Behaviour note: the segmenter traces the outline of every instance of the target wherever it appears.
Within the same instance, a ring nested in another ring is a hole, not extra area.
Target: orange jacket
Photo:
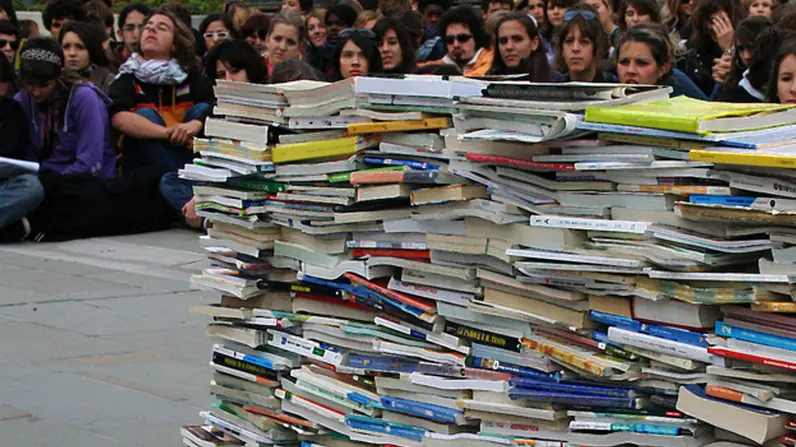
[[[494,54],[494,50],[490,48],[484,48],[471,69],[463,73],[466,76],[483,76],[487,74],[492,65]]]

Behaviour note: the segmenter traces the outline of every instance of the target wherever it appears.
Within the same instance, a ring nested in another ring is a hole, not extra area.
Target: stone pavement
[[[199,423],[198,411],[212,401],[207,393],[211,341],[204,334],[205,317],[188,315],[188,305],[217,301],[217,294],[191,290],[188,276],[206,266],[195,233],[180,229],[157,233],[46,244],[0,245],[0,420],[0,447],[117,447],[180,447],[179,426],[188,423]]]

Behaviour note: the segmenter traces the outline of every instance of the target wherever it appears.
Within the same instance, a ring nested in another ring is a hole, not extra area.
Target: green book
[[[235,178],[229,179],[228,183],[232,186],[238,189],[259,191],[263,191],[273,193],[283,192],[287,190],[287,185],[283,183],[261,180],[254,178]]]

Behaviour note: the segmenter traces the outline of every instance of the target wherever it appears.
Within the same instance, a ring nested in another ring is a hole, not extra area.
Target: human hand
[[[195,120],[189,122],[178,124],[167,129],[168,141],[175,146],[186,147],[191,143],[194,136],[201,132],[202,128],[202,122]]]
[[[181,212],[185,219],[187,224],[190,228],[197,229],[201,228],[201,217],[196,214],[196,210],[195,206],[196,200],[194,195],[188,203],[182,207]]]
[[[712,76],[715,81],[719,83],[725,83],[729,74],[731,70],[732,64],[732,55],[728,54],[724,54],[721,58],[715,59],[712,70]]]
[[[732,47],[734,36],[734,27],[729,17],[725,11],[721,11],[713,14],[711,21],[712,26],[711,29],[711,33],[715,42],[720,46],[723,51],[727,51]]]

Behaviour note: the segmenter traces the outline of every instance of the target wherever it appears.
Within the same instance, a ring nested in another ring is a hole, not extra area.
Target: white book
[[[424,285],[442,289],[453,290],[476,295],[482,295],[482,288],[478,286],[474,278],[467,281],[450,277],[445,275],[439,275],[427,272],[422,269],[418,270],[412,269],[403,269],[401,276],[402,281],[408,283]]]
[[[326,174],[351,171],[356,170],[358,166],[356,158],[357,157],[353,156],[346,159],[327,162],[313,163],[280,164],[276,166],[276,175],[281,177]]]
[[[315,116],[293,117],[288,120],[288,127],[292,129],[310,130],[321,129],[345,129],[352,124],[368,123],[373,120],[362,116],[338,115],[333,116]]]
[[[440,220],[422,220],[422,221],[411,219],[400,219],[396,220],[384,220],[383,225],[385,233],[429,233],[451,235],[464,236],[467,234],[465,222],[461,220],[452,220],[448,219]]]
[[[466,293],[424,286],[403,282],[392,277],[388,284],[388,288],[396,291],[435,300],[458,305],[466,305],[470,300],[475,298],[475,295]]]
[[[291,352],[336,366],[342,364],[345,358],[344,354],[325,349],[318,343],[297,336],[274,330],[268,330],[270,335],[268,345]]]
[[[589,264],[608,265],[613,265],[625,267],[640,267],[646,264],[638,259],[632,259],[608,256],[599,256],[584,254],[555,251],[532,249],[527,249],[509,249],[505,252],[508,256],[512,256],[524,258],[541,259],[566,262],[577,262]]]
[[[788,275],[769,275],[749,273],[722,273],[700,272],[672,272],[652,269],[647,272],[650,278],[680,281],[716,281],[766,283],[789,283]]]
[[[266,144],[268,141],[268,126],[247,124],[233,122],[225,119],[209,117],[206,121],[205,126],[205,134],[211,137],[224,138],[249,142],[259,144]]]
[[[598,219],[572,218],[560,216],[539,215],[541,216],[530,216],[530,225],[538,227],[563,228],[569,229],[597,231],[620,232],[638,234],[644,234],[650,224],[646,222],[626,221]]]
[[[366,265],[366,261],[358,260],[346,260],[331,268],[323,267],[305,263],[301,263],[301,271],[298,273],[300,281],[302,275],[307,275],[328,280],[335,280],[346,273],[352,273],[370,280],[377,278],[390,276],[395,273],[395,269],[389,266]]]
[[[489,421],[481,421],[479,433],[484,433],[493,434],[524,439],[541,439],[565,441],[569,438],[567,430],[557,430],[552,427],[548,427],[542,424],[524,424],[508,423]]]
[[[654,169],[689,168],[712,167],[712,163],[697,162],[689,161],[679,161],[664,160],[645,163],[617,162],[587,162],[575,163],[575,169],[578,171],[603,170],[633,170]]]
[[[446,390],[474,390],[483,391],[504,392],[508,392],[508,382],[504,381],[469,379],[447,379],[435,376],[431,376],[415,372],[409,376],[412,383]]]
[[[312,372],[306,365],[299,369],[295,369],[290,372],[290,375],[295,378],[325,389],[338,395],[347,398],[350,393],[356,393],[369,399],[376,402],[380,402],[380,396],[376,394],[359,387],[354,386],[326,376]]]
[[[608,330],[608,336],[611,341],[632,346],[635,346],[655,352],[659,352],[670,355],[698,361],[709,364],[715,364],[724,365],[724,358],[708,353],[707,348],[692,345],[623,329],[616,327],[610,327]]]
[[[552,410],[541,409],[530,407],[524,407],[517,405],[487,402],[473,399],[459,399],[456,404],[461,408],[469,409],[487,412],[491,413],[506,414],[517,416],[533,418],[548,421],[555,421],[559,419],[563,416],[563,412]]]
[[[373,339],[373,349],[380,352],[400,355],[418,358],[433,362],[464,367],[465,363],[465,356],[459,353],[449,352],[446,351],[412,347],[377,339]]]

